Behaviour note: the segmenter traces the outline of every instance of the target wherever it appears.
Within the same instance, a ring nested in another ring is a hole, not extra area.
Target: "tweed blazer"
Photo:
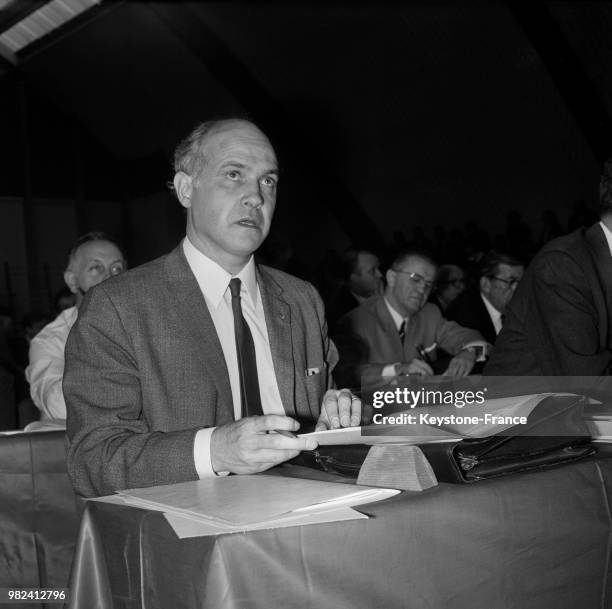
[[[199,429],[234,421],[233,404],[228,372],[219,339],[202,293],[179,245],[172,253],[104,282],[88,292],[80,307],[78,319],[66,343],[63,389],[67,405],[68,471],[77,492],[84,496],[107,494],[116,490],[197,479],[193,455],[194,437]],[[332,370],[338,360],[336,348],[328,338],[322,302],[316,290],[308,283],[269,267],[257,266],[257,275],[280,396],[287,415],[304,419],[317,419],[324,390],[330,387]],[[306,374],[307,369],[319,369],[319,374]]]
[[[565,375],[609,375],[612,358],[612,256],[601,226],[597,223],[587,229],[582,229],[551,241],[538,253],[529,266],[506,310],[504,326],[498,337],[490,359],[483,372],[488,375],[542,375],[546,376]]]
[[[417,356],[416,346],[420,344],[426,348],[431,359],[435,361],[439,348],[452,355],[456,355],[467,342],[484,340],[478,331],[462,327],[456,323],[445,319],[437,306],[431,303],[426,303],[423,308],[409,319],[403,344],[400,339],[396,326],[382,296],[374,296],[339,320],[335,337],[340,354],[340,363],[336,371],[336,383],[357,389],[360,385],[362,376],[379,377],[386,365],[398,362],[409,362]]]

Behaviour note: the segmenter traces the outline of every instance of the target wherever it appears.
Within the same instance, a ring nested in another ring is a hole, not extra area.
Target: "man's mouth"
[[[259,223],[256,219],[248,218],[241,218],[237,223],[238,225],[250,228],[259,228]]]

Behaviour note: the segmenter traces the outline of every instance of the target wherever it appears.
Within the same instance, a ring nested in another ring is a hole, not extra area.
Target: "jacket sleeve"
[[[89,292],[81,305],[78,318],[70,333],[65,350],[65,366],[63,389],[67,407],[68,471],[77,493],[87,497],[107,494],[122,489],[172,483],[197,479],[193,456],[193,446],[196,429],[165,432],[151,430],[143,413],[141,379],[139,375],[138,356],[123,325],[123,321],[110,297],[99,286]]]
[[[557,251],[538,257],[534,269],[534,290],[527,314],[532,332],[531,340],[538,361],[542,363],[545,374],[580,375],[606,374],[611,358],[609,349],[600,337],[601,315],[607,316],[607,311],[599,311],[593,296],[602,286],[589,284],[590,279],[571,256]]]
[[[449,354],[456,355],[462,350],[465,344],[474,341],[479,341],[486,342],[482,335],[478,331],[461,326],[457,322],[448,320],[440,315],[437,322],[436,339],[437,345]]]

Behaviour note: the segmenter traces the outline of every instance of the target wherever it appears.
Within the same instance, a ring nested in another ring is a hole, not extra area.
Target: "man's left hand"
[[[465,349],[452,358],[447,369],[443,374],[445,376],[451,376],[460,377],[467,376],[471,371],[475,363],[476,355],[474,351]]]
[[[320,415],[314,431],[322,431],[344,427],[359,426],[361,421],[362,409],[361,400],[348,389],[343,389],[339,390],[328,390],[325,394],[323,398]]]

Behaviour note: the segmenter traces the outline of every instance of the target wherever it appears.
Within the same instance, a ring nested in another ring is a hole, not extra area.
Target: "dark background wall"
[[[504,229],[507,212],[516,208],[537,233],[542,210],[550,208],[565,222],[576,200],[595,205],[599,165],[612,146],[608,146],[611,84],[609,36],[612,8],[604,3],[534,2],[529,9],[503,2],[341,2],[103,2],[82,18],[19,53],[17,65],[3,64],[0,75],[0,305],[11,305],[17,313],[48,306],[50,294],[61,286],[66,251],[79,232],[105,228],[125,243],[131,265],[141,263],[167,251],[179,241],[183,227],[182,211],[164,186],[172,176],[169,163],[174,145],[197,122],[214,116],[248,113],[267,130],[279,152],[283,170],[274,232],[277,239],[290,243],[303,268],[314,268],[330,247],[340,250],[352,242],[369,242],[374,247],[390,240],[394,231],[409,233],[416,226],[461,226],[473,219],[493,234]]]

